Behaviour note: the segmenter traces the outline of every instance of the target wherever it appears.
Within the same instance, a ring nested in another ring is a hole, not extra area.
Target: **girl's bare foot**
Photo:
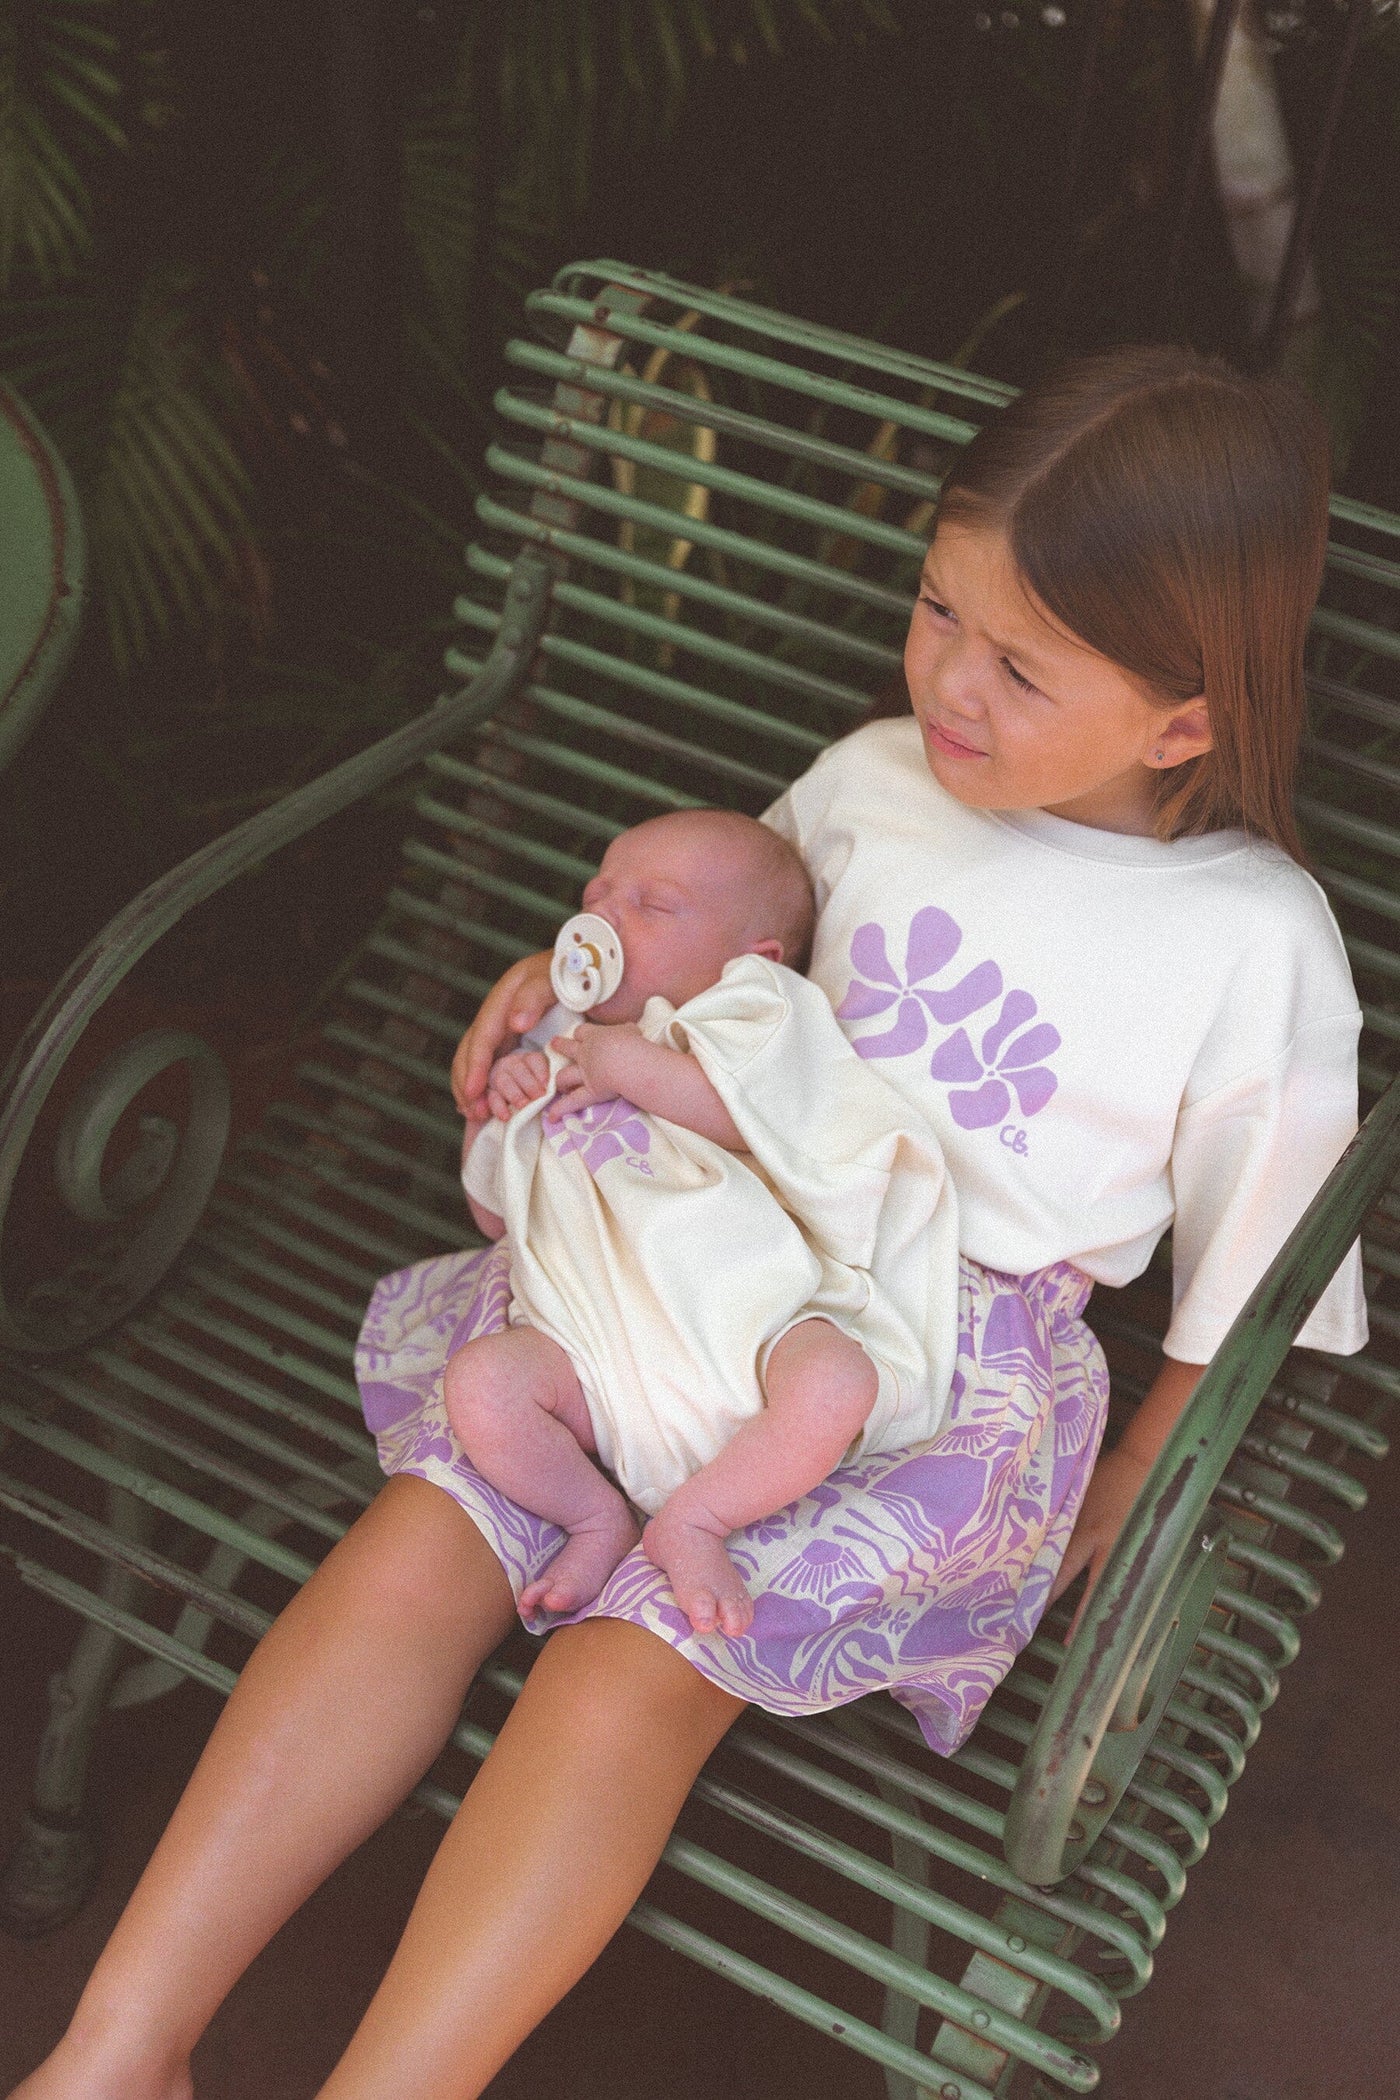
[[[126,2057],[119,2061],[109,2049],[89,2048],[71,2036],[65,2036],[47,2059],[14,2090],[9,2100],[193,2100],[194,2088],[188,2060],[171,2067],[170,2062]]]
[[[677,1600],[696,1632],[719,1631],[732,1638],[744,1634],[753,1620],[753,1602],[721,1536],[674,1510],[674,1497],[646,1524],[641,1543],[649,1558],[667,1575]]]
[[[574,1611],[591,1602],[599,1594],[611,1572],[638,1541],[638,1527],[620,1494],[594,1517],[587,1518],[570,1532],[568,1539],[544,1573],[522,1590],[519,1603],[521,1613],[527,1617],[539,1611],[560,1612]]]

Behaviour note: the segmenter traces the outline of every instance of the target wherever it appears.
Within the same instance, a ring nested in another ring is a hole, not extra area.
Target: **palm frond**
[[[79,163],[97,147],[124,149],[127,136],[115,112],[123,87],[114,63],[118,53],[113,0],[29,0],[0,11],[0,291],[7,287],[19,268],[27,267],[42,288],[59,283],[75,275],[91,245],[92,198]]]
[[[619,0],[609,9],[598,8],[595,0],[514,0],[500,44],[502,129],[514,146],[512,180],[525,210],[553,228],[584,201],[601,110],[610,107],[616,121],[647,123],[663,131],[675,120],[698,65],[747,61],[751,44],[777,56],[796,34],[830,43],[899,30],[899,15],[889,0]]]
[[[480,209],[477,158],[481,112],[475,75],[478,38],[469,31],[460,39],[453,76],[441,86],[430,90],[406,123],[403,141],[402,209],[405,240],[430,297],[433,323],[450,344],[460,344],[470,306],[477,261]]]
[[[229,582],[252,535],[250,479],[227,433],[229,413],[223,372],[216,353],[202,344],[194,318],[199,285],[186,267],[156,264],[122,305],[108,287],[12,305],[0,343],[0,361],[48,422],[75,475],[89,535],[94,577],[117,670],[125,676],[148,657],[154,642],[180,626],[199,627],[227,602]]]

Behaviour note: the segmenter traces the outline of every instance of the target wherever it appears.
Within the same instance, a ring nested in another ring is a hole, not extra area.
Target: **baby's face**
[[[617,992],[586,1014],[589,1021],[617,1022],[638,1020],[648,998],[659,995],[676,1007],[718,981],[726,961],[749,948],[779,958],[780,943],[746,940],[753,907],[753,867],[720,828],[679,812],[622,834],[607,849],[597,874],[582,892],[582,908],[607,920],[621,937],[625,974]]]

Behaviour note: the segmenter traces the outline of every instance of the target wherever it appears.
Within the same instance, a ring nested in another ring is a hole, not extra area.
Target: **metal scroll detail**
[[[67,1206],[83,1221],[108,1228],[105,1255],[12,1305],[0,1298],[0,1346],[33,1356],[72,1349],[105,1332],[157,1284],[194,1229],[215,1178],[227,1133],[227,1084],[215,1053],[196,1037],[165,1032],[139,1038],[95,1073],[70,1109],[59,1144],[58,1183]],[[133,966],[186,913],[279,849],[488,719],[525,682],[549,615],[555,583],[568,566],[562,554],[526,545],[512,564],[500,627],[486,661],[465,686],[442,696],[428,711],[195,853],[119,912],[64,977],[28,1028],[0,1085],[0,1233],[22,1160],[51,1089],[93,1017]],[[176,1061],[188,1066],[192,1091],[189,1120],[182,1137],[164,1118],[145,1117],[135,1154],[104,1180],[101,1161],[118,1119],[152,1077]],[[613,365],[625,346],[605,325],[606,307],[601,300],[588,325],[573,330],[568,353],[584,367]],[[541,449],[541,464],[549,473],[588,474],[591,459],[565,438],[551,434]],[[555,391],[555,413],[597,423],[607,403],[576,381]],[[576,522],[569,502],[546,494],[535,499],[531,515]],[[626,310],[644,305],[649,291],[611,285],[608,299]]]
[[[226,1068],[215,1050],[199,1037],[181,1030],[149,1031],[111,1053],[88,1078],[67,1110],[58,1138],[54,1166],[58,1190],[67,1208],[86,1225],[107,1228],[95,1249],[58,1277],[30,1285],[17,1309],[9,1307],[0,1291],[0,1339],[28,1353],[58,1351],[88,1342],[120,1321],[160,1280],[196,1226],[219,1170],[229,1132],[230,1100]],[[137,1118],[134,1145],[113,1172],[103,1174],[117,1127],[152,1081],[178,1065],[189,1072],[189,1104],[183,1132],[167,1115],[148,1113]]]
[[[518,558],[507,594],[507,621],[486,662],[471,682],[407,724],[203,848],[147,889],[114,918],[67,973],[29,1027],[0,1086],[0,1225],[41,1110],[89,1022],[133,966],[184,914],[288,843],[400,773],[495,711],[525,676],[547,615],[559,558],[528,549]],[[169,1146],[171,1162],[153,1215],[106,1269],[99,1263],[35,1294],[26,1304],[0,1302],[0,1346],[26,1354],[50,1354],[80,1346],[110,1327],[157,1282],[193,1229],[213,1178],[209,1160],[223,1146],[213,1099],[215,1054],[196,1037],[180,1037],[199,1105],[177,1153],[168,1133],[148,1129],[137,1183],[156,1175],[160,1145]],[[80,1217],[116,1212],[133,1194],[131,1180],[104,1183],[85,1158],[89,1147],[70,1117],[61,1187]],[[100,1128],[109,1087],[113,1102],[151,1050],[147,1037],[136,1044],[80,1098],[90,1133]]]

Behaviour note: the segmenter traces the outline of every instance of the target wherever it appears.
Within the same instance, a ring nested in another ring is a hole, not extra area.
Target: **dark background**
[[[571,258],[606,254],[747,293],[810,317],[1022,383],[1066,350],[1172,334],[1250,362],[1243,304],[1207,169],[1186,221],[1177,286],[1165,285],[1196,104],[1186,0],[1088,0],[982,9],[965,0],[511,0],[340,0],[98,1],[109,91],[81,83],[107,129],[80,120],[63,96],[62,38],[42,0],[11,0],[14,80],[82,181],[89,245],[59,269],[37,240],[12,246],[0,298],[0,365],[45,417],[77,476],[92,546],[95,595],[84,644],[56,702],[0,785],[2,970],[19,1010],[126,898],[197,845],[423,707],[433,696],[507,333],[519,327],[521,294]],[[1351,70],[1313,242],[1325,312],[1297,364],[1332,416],[1344,489],[1399,506],[1400,24],[1382,5]],[[272,973],[302,999],[373,907],[400,827],[393,800],[322,829],[164,943],[142,972],[155,993],[236,1007]],[[1311,168],[1344,23],[1336,0],[1279,9],[1276,68],[1299,173]],[[1101,31],[1088,119],[1076,129],[1076,94],[1093,22]],[[27,179],[14,126],[0,134],[0,183]],[[168,408],[186,433],[177,457],[154,444]]]

